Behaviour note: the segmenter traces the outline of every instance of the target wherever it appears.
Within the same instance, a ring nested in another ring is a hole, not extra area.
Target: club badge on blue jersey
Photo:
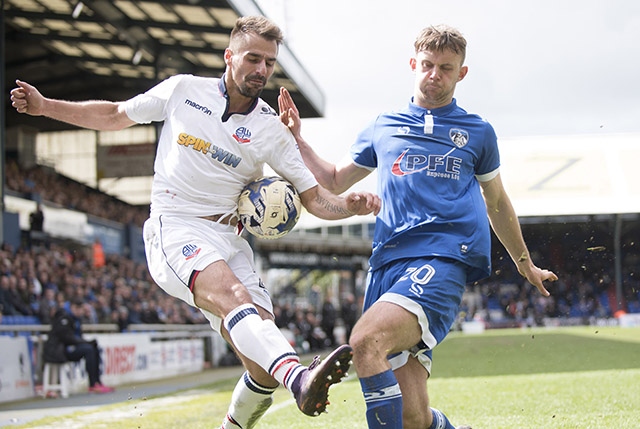
[[[452,128],[449,132],[449,136],[451,140],[458,148],[462,148],[467,144],[469,139],[469,135],[467,131],[460,129],[456,128]]]

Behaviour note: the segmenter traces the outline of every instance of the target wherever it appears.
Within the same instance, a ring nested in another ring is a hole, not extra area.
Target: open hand
[[[558,279],[557,275],[551,271],[545,269],[541,269],[536,266],[532,264],[518,264],[518,269],[521,274],[522,275],[527,278],[527,280],[537,288],[541,295],[545,296],[550,296],[550,292],[544,286],[543,282],[548,281],[557,281]]]
[[[280,119],[284,125],[290,129],[294,137],[299,137],[301,132],[301,121],[298,110],[288,90],[281,86],[278,101]]]
[[[367,192],[352,192],[345,196],[347,204],[347,209],[355,215],[366,215],[372,213],[376,216],[379,212],[381,207],[381,201],[378,195]]]

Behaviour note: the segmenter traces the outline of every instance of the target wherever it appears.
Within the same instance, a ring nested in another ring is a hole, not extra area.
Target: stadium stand
[[[48,205],[76,210],[123,224],[134,224],[141,227],[148,216],[149,206],[133,206],[97,190],[58,173],[54,170],[46,166],[36,165],[30,168],[21,168],[15,159],[7,158],[5,172],[6,190],[11,194],[24,197],[36,201],[46,201]]]
[[[23,231],[23,239],[18,249],[4,243],[0,251],[0,262],[2,266],[0,281],[0,304],[3,313],[2,324],[46,324],[55,310],[60,307],[67,307],[72,299],[81,298],[87,303],[84,323],[116,323],[123,331],[130,323],[205,323],[199,312],[167,295],[153,283],[143,263],[136,262],[122,255],[108,253],[104,266],[94,267],[92,251],[93,246],[45,237],[44,242],[32,243],[28,238],[28,231]],[[49,168],[37,165],[28,169],[22,169],[15,160],[8,158],[6,164],[6,192],[50,205],[72,209],[120,223],[141,226],[148,214],[148,207],[132,206],[59,174]]]
[[[494,243],[493,276],[470,286],[464,300],[461,317],[465,320],[483,319],[491,327],[542,325],[546,319],[571,319],[576,323],[587,324],[597,318],[612,318],[617,311],[640,312],[640,244],[639,221],[634,221],[626,232],[622,246],[623,299],[618,303],[614,288],[613,254],[609,247],[598,245],[611,242],[606,229],[597,224],[577,224],[523,226],[530,247],[540,265],[551,267],[560,277],[549,298],[541,297],[522,280],[499,243]],[[105,266],[97,267],[92,263],[92,245],[55,240],[50,237],[43,242],[32,243],[26,238],[18,249],[6,244],[0,249],[0,304],[3,313],[2,324],[47,324],[54,309],[68,306],[71,300],[81,298],[86,302],[85,324],[114,323],[124,332],[129,324],[146,323],[206,324],[200,312],[165,294],[151,279],[144,263],[134,261],[121,254],[107,254]],[[14,159],[8,158],[6,166],[6,192],[43,203],[77,210],[120,223],[132,223],[140,227],[148,214],[148,207],[136,207],[56,173],[53,169],[39,165],[23,170]],[[296,300],[297,307],[277,309],[281,327],[290,329],[296,337],[296,343],[312,349],[324,347],[324,338],[319,328],[318,311],[303,300]]]
[[[640,308],[640,279],[638,274],[640,269],[639,226],[637,221],[629,227],[624,236],[621,255],[623,294],[620,301],[616,298],[614,263],[615,256],[611,244],[613,240],[604,227],[596,222],[588,224],[564,224],[550,228],[546,225],[524,225],[523,230],[535,259],[540,265],[552,267],[559,277],[559,281],[550,287],[551,296],[547,298],[539,296],[533,288],[526,284],[516,271],[499,242],[494,241],[493,275],[489,278],[470,286],[463,305],[464,318],[471,321],[478,315],[492,327],[529,325],[528,326],[544,325],[546,319],[563,319],[566,324],[594,324],[595,320],[612,318],[619,311],[636,314]]]

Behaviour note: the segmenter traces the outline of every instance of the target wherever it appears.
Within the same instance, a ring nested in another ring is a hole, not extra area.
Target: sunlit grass
[[[471,424],[476,429],[495,429],[510,428],[529,429],[551,428],[565,429],[638,428],[640,419],[640,328],[607,328],[586,327],[580,328],[491,331],[481,335],[464,335],[454,332],[434,353],[434,372],[429,384],[432,405],[444,411],[456,425]],[[167,397],[133,401],[101,408],[90,412],[32,422],[21,428],[178,428],[182,429],[218,428],[226,411],[235,379]],[[281,388],[276,392],[274,405],[258,424],[259,429],[366,428],[364,404],[357,379],[353,376],[331,389],[329,412],[314,419],[301,415],[288,392]]]

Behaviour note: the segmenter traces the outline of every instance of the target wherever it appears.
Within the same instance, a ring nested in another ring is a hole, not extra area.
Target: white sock
[[[228,413],[225,417],[221,426],[219,429],[235,429],[237,428],[242,429],[242,427],[235,422],[229,414]]]
[[[245,372],[238,382],[233,392],[227,415],[224,420],[221,429],[234,429],[239,427],[243,429],[252,429],[274,401],[272,395],[276,388],[270,388],[259,385],[256,381],[252,379],[248,372]]]
[[[256,307],[252,304],[244,304],[231,311],[225,318],[223,323],[230,335],[232,342],[240,353],[255,362],[289,390],[291,390],[291,384],[305,367],[301,365],[299,357],[293,348],[272,320],[264,320],[260,317]]]

